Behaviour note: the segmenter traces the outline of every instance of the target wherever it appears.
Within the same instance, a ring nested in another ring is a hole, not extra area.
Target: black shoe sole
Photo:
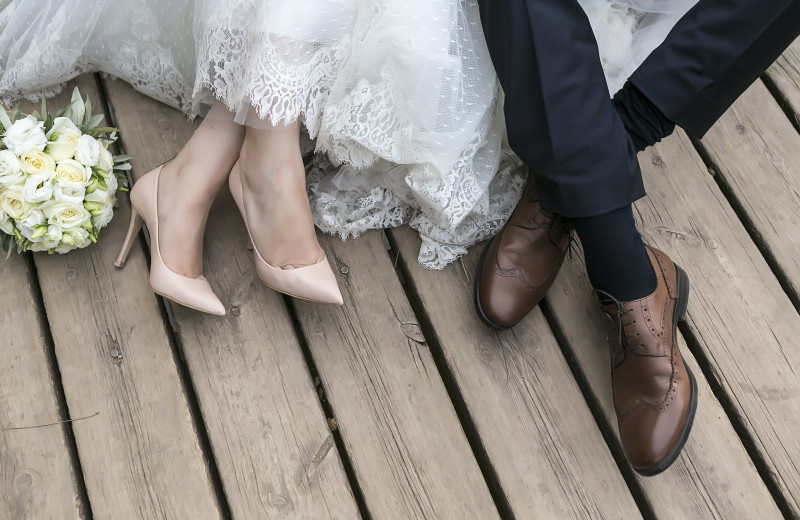
[[[515,324],[508,326],[501,326],[494,323],[487,317],[482,308],[479,295],[481,282],[481,275],[487,254],[493,242],[498,237],[494,237],[484,248],[479,259],[474,279],[474,286],[473,295],[474,305],[478,316],[485,325],[496,330],[501,331],[507,330],[517,324]]]
[[[690,403],[686,421],[682,430],[678,441],[669,454],[662,462],[655,467],[641,470],[636,468],[633,469],[641,475],[647,477],[658,475],[671,466],[678,457],[688,439],[693,423],[696,412],[698,400],[696,381],[691,371],[684,361],[684,365],[690,381],[691,389]],[[688,305],[689,287],[689,280],[687,275],[681,268],[676,265],[677,277],[677,290],[678,296],[675,310],[673,318],[673,338],[677,337],[678,332],[677,327],[678,322],[685,320]]]

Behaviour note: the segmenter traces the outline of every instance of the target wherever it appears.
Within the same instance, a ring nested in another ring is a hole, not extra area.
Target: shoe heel
[[[143,225],[143,219],[140,213],[135,206],[131,205],[131,218],[129,228],[126,237],[119,255],[114,264],[117,268],[121,268],[124,266],[135,238],[137,236]]]
[[[675,265],[676,270],[677,288],[677,295],[676,310],[675,314],[676,318],[676,323],[681,322],[686,320],[688,305],[688,299],[690,291],[690,285],[688,275],[679,266]]]

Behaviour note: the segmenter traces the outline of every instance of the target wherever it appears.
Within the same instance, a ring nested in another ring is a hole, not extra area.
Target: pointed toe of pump
[[[295,269],[282,269],[274,267],[268,263],[254,245],[253,249],[255,262],[258,275],[263,283],[275,290],[293,297],[323,303],[340,305],[344,303],[335,275],[325,255],[321,261],[314,264]],[[244,205],[243,188],[237,162],[233,167],[229,180],[229,185],[233,198],[241,213],[251,241],[254,244],[247,217]]]
[[[343,305],[343,298],[334,273],[326,256],[318,263],[296,269],[279,269],[272,266],[257,257],[257,269],[259,277],[265,284],[278,291],[293,297],[323,303]]]

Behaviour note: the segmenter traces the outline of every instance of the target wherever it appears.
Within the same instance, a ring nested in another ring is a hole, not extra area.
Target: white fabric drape
[[[309,167],[308,185],[315,222],[323,231],[355,237],[366,230],[408,223],[420,232],[423,242],[419,260],[428,267],[440,268],[466,252],[466,247],[495,233],[517,202],[526,175],[513,154],[502,147],[503,123],[498,101],[499,90],[482,33],[475,0],[135,0],[0,0],[0,101],[57,91],[59,84],[85,71],[102,71],[131,83],[136,89],[191,116],[204,113],[216,98],[224,102],[242,123],[249,112],[275,123],[304,122],[320,153]],[[691,6],[693,0],[581,0],[598,37],[610,90],[614,91],[665,35],[676,19]]]

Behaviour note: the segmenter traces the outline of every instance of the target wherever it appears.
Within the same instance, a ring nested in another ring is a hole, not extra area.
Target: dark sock
[[[657,280],[640,234],[636,228],[632,209],[630,205],[606,214],[594,217],[570,219],[578,235],[583,247],[587,270],[591,284],[595,289],[604,291],[621,301],[632,301],[652,294],[656,287]]]
[[[622,88],[613,96],[612,103],[617,111],[637,151],[641,151],[659,141],[673,132],[675,124],[666,117],[655,105],[630,82],[626,82]]]

